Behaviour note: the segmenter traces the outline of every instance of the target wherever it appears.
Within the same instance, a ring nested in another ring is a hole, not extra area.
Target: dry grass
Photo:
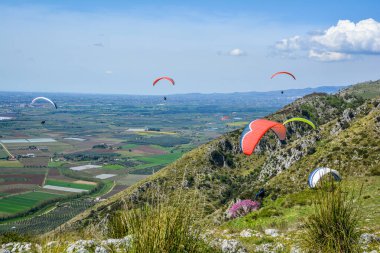
[[[336,186],[330,182],[326,182],[319,190],[314,201],[314,213],[305,221],[305,232],[302,237],[304,247],[309,252],[321,252],[332,253],[338,252],[345,253],[358,251],[358,243],[360,236],[359,227],[361,206],[360,203],[361,190],[358,192],[353,192],[352,190],[346,191],[340,185]]]

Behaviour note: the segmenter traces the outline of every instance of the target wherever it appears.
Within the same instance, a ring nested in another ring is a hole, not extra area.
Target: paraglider
[[[308,179],[308,184],[310,188],[315,188],[317,184],[324,175],[331,173],[335,181],[340,181],[341,179],[341,177],[338,171],[328,168],[322,167],[320,168],[318,168],[311,172]]]
[[[256,193],[255,198],[255,200],[260,199],[262,200],[265,196],[265,190],[266,189],[262,188]]]
[[[315,124],[311,121],[307,119],[298,117],[294,117],[294,118],[289,119],[283,122],[283,126],[284,125],[288,123],[296,121],[303,122],[309,125],[314,129],[316,129],[316,128]]]
[[[160,77],[155,80],[154,79],[153,86],[154,86],[160,81],[164,79],[169,81],[172,85],[175,85],[175,83],[174,79],[170,78],[171,77],[163,76],[165,77]]]
[[[285,74],[291,76],[295,81],[296,79],[296,78],[292,73],[285,71],[279,71],[281,72],[277,72],[272,75],[271,78],[272,80],[275,76]]]
[[[251,155],[259,142],[265,133],[269,130],[273,130],[277,136],[281,140],[285,140],[286,134],[286,129],[284,125],[280,123],[263,119],[258,119],[249,123],[242,133],[240,143],[241,149],[245,155]]]
[[[37,97],[33,99],[31,103],[33,105],[36,101],[40,100],[44,100],[47,101],[52,104],[55,108],[56,109],[58,108],[56,103],[51,100],[51,99],[44,97]]]
[[[171,77],[163,76],[165,77],[156,78],[158,79],[154,80],[153,85],[154,86],[160,81],[164,79],[169,81],[172,85],[175,85],[175,83],[174,79],[170,78]],[[168,100],[167,99],[166,95],[165,97],[164,95],[164,101]]]

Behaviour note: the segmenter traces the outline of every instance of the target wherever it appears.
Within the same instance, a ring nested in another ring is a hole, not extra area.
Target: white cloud
[[[301,37],[297,35],[290,38],[283,39],[279,41],[275,44],[275,47],[277,50],[286,51],[300,50],[301,48]]]
[[[229,50],[229,55],[232,56],[242,56],[246,55],[246,52],[241,49],[237,48],[235,48],[236,49],[232,49],[230,52]]]
[[[284,56],[293,56],[298,54],[303,55],[312,59],[322,61],[336,61],[352,59],[354,55],[380,54],[380,23],[375,20],[370,18],[356,23],[346,20],[339,20],[337,24],[320,33],[307,36],[299,36],[299,35],[283,39],[277,42],[274,47],[277,52]]]
[[[109,75],[113,74],[113,71],[109,70],[107,70],[106,69],[105,74]]]
[[[380,53],[380,23],[372,19],[366,19],[359,22],[355,24],[355,23],[348,20],[339,20],[336,26],[333,26],[328,29],[322,35],[312,36],[311,41],[316,43],[325,48],[332,51],[346,53],[370,54],[375,53]]]
[[[322,61],[338,61],[351,59],[351,55],[343,53],[335,52],[323,51],[319,51],[311,49],[309,52],[308,57],[315,60]]]

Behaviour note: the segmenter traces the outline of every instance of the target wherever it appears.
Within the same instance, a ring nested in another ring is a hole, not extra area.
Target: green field
[[[7,159],[8,155],[2,147],[0,147],[0,159]]]
[[[49,162],[48,165],[49,168],[54,168],[61,167],[64,163],[65,165],[65,162],[59,161],[55,162]]]
[[[52,180],[46,180],[45,185],[51,185],[55,186],[66,187],[80,189],[87,190],[91,190],[96,187],[93,185],[81,184],[64,181]]]
[[[139,145],[133,144],[126,144],[121,146],[123,150],[124,149],[132,149],[138,146]]]
[[[125,167],[121,165],[115,164],[108,164],[110,165],[106,165],[102,167],[102,169],[117,170],[124,169]]]
[[[12,161],[4,160],[0,160],[0,167],[16,168],[20,168],[24,166],[18,161]]]
[[[244,121],[238,121],[236,122],[230,122],[226,124],[227,126],[236,127],[242,127],[248,124],[250,122]]]
[[[20,212],[25,211],[35,206],[44,201],[57,198],[63,196],[61,195],[43,192],[29,192],[27,193],[26,193],[15,195],[1,199],[0,200],[0,213],[9,214],[15,214]]]
[[[168,164],[174,161],[182,156],[182,153],[176,152],[173,153],[165,154],[161,155],[157,155],[146,157],[138,157],[137,159],[142,162],[144,162],[145,163],[134,167],[137,169],[141,169],[151,167]]]

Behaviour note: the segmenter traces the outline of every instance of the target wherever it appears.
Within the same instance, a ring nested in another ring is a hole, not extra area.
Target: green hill
[[[287,127],[288,134],[286,142],[280,143],[273,133],[268,133],[261,141],[253,155],[246,156],[240,152],[239,140],[242,130],[233,131],[222,136],[185,154],[175,162],[139,183],[103,202],[67,223],[67,230],[73,229],[98,222],[123,207],[125,203],[141,203],[149,200],[149,190],[159,189],[168,195],[180,189],[190,191],[197,189],[206,205],[206,219],[213,221],[216,231],[228,230],[238,232],[248,228],[263,230],[267,228],[277,228],[288,229],[297,227],[305,216],[309,214],[312,208],[310,198],[315,193],[307,188],[307,180],[309,173],[318,166],[330,167],[339,171],[343,178],[343,184],[352,189],[359,189],[363,184],[363,206],[366,216],[361,225],[365,231],[380,232],[380,176],[380,98],[380,81],[354,85],[336,94],[314,93],[297,100],[266,118],[281,122],[292,117],[304,117],[313,121],[317,126],[316,132],[306,124],[290,123]],[[247,217],[226,222],[224,213],[230,204],[237,199],[253,198],[260,188],[265,188],[267,195],[260,211]],[[241,238],[242,244],[251,245],[252,241]]]

